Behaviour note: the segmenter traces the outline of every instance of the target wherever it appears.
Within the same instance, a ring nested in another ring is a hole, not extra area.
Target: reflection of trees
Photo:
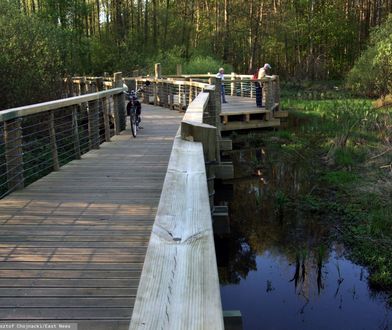
[[[330,226],[311,213],[300,209],[288,201],[293,199],[294,194],[306,194],[312,186],[306,171],[297,164],[293,168],[288,164],[270,166],[266,161],[260,160],[261,164],[258,177],[249,177],[239,180],[235,180],[233,184],[233,199],[230,203],[230,214],[231,236],[226,243],[226,268],[220,268],[221,283],[238,283],[241,277],[245,278],[249,271],[256,269],[255,255],[260,255],[267,251],[273,255],[284,255],[291,264],[297,265],[293,280],[296,288],[300,281],[302,291],[310,277],[307,273],[315,269],[314,280],[317,284],[319,293],[323,286],[321,269],[323,262],[328,256],[323,247],[328,245],[330,230]],[[241,161],[243,166],[245,162],[242,156]],[[282,192],[280,198],[276,192]],[[281,196],[288,196],[287,201]]]
[[[230,237],[226,238],[215,237],[217,256],[218,254],[218,266],[219,276],[221,284],[236,284],[240,282],[241,278],[246,278],[250,270],[256,270],[255,254],[243,237],[239,233],[232,229]]]

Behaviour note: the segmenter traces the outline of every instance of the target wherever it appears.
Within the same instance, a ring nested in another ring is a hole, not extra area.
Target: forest
[[[392,0],[252,0],[248,1],[228,0],[115,0],[5,0],[0,2],[0,76],[1,94],[0,109],[58,97],[56,85],[62,76],[80,74],[101,75],[105,72],[121,71],[128,74],[137,68],[143,73],[148,73],[156,62],[161,62],[164,74],[174,73],[176,64],[182,62],[185,73],[202,73],[215,70],[222,65],[228,70],[248,74],[265,62],[271,63],[275,72],[287,81],[318,80],[343,80],[363,53],[370,47],[371,32],[381,28],[389,42],[380,46],[384,55],[377,62],[384,61],[382,76],[391,68],[388,58],[391,52],[390,24],[385,23],[392,10]],[[354,75],[354,82],[371,68],[360,67]],[[380,92],[369,89],[365,93],[374,96]],[[373,61],[373,70],[379,70],[377,63]],[[376,56],[373,51],[367,58]],[[384,86],[389,85],[382,81],[379,85]]]
[[[238,240],[233,243],[240,247],[247,240],[252,261],[243,274],[254,268],[252,257],[266,249],[266,233],[276,241],[290,237],[285,230],[283,215],[293,211],[302,220],[302,214],[323,218],[322,229],[329,228],[323,245],[311,246],[322,261],[330,237],[337,237],[350,248],[351,258],[368,267],[370,284],[373,288],[389,292],[389,306],[392,305],[392,75],[392,0],[140,0],[0,0],[0,110],[60,98],[63,77],[81,75],[100,76],[120,71],[126,76],[137,70],[141,75],[153,74],[154,63],[161,63],[163,75],[176,74],[176,64],[182,64],[183,73],[216,73],[220,66],[228,72],[250,74],[265,63],[271,63],[273,73],[279,76],[282,87],[281,107],[289,113],[288,128],[255,134],[231,136],[234,142],[249,149],[267,151],[270,159],[252,158],[247,165],[250,176],[280,162],[284,168],[303,166],[305,182],[312,182],[313,186],[301,194],[292,194],[291,190],[280,186],[269,195],[275,208],[271,213],[271,221],[275,227],[277,214],[281,224],[273,230],[266,230],[266,223],[255,217],[255,212],[242,212],[247,202],[261,215],[262,195],[243,193],[245,201],[239,200]],[[292,259],[304,260],[309,246],[292,253]],[[227,281],[239,278],[236,271],[226,274]],[[242,224],[255,222],[256,230]],[[238,267],[242,270],[242,258],[233,259],[240,261]],[[305,240],[297,236],[298,246]]]

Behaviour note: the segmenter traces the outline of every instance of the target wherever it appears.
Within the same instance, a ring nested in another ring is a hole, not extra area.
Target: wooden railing
[[[224,82],[226,95],[235,96],[254,98],[256,97],[255,86],[256,81],[257,82],[263,85],[262,95],[263,101],[267,110],[279,110],[280,98],[280,83],[279,76],[276,75],[258,80],[252,80],[252,75],[243,75],[232,72],[231,74],[225,74],[225,78]],[[197,74],[174,76],[169,76],[170,79],[180,79],[204,82],[210,81],[217,75],[208,73],[210,74]]]
[[[187,107],[194,97],[194,93],[203,89],[205,85],[213,83],[216,76],[215,74],[208,73],[206,74],[189,74],[168,76],[162,79],[134,77],[124,78],[125,83],[132,88],[136,89],[147,80],[151,80],[153,86],[164,85],[167,87],[159,89],[150,88],[148,92],[144,94],[146,98],[144,101],[167,107],[170,105],[183,109]],[[262,97],[266,110],[271,110],[276,111],[280,109],[280,83],[279,76],[275,75],[258,80],[252,80],[252,75],[243,75],[232,72],[231,74],[226,74],[224,82],[225,90],[225,95],[256,98],[255,82],[262,84]],[[77,77],[72,79],[73,85],[72,93],[84,93],[89,91],[96,83],[96,79],[101,79],[106,88],[111,88],[114,83],[116,78],[108,77],[103,78],[89,77]],[[167,95],[168,99],[163,98],[162,95]],[[148,99],[148,94],[150,96],[153,100]]]
[[[129,329],[223,329],[223,319],[212,227],[210,195],[213,188],[211,179],[218,171],[220,164],[220,149],[221,141],[219,129],[220,95],[216,86],[198,82],[156,79],[150,86],[146,87],[142,97],[145,101],[170,108],[187,109],[174,142],[160,201],[150,240],[131,322]],[[0,182],[5,189],[0,192],[4,195],[49,172],[57,169],[67,161],[77,158],[90,149],[99,148],[99,144],[125,128],[125,112],[122,80],[118,74],[114,80],[107,83],[108,87],[118,87],[105,91],[97,91],[103,88],[103,78],[81,79],[75,84],[89,84],[90,91],[83,87],[81,94],[92,93],[56,101],[8,110],[0,113],[0,144],[1,166],[4,180]],[[135,88],[144,83],[143,79],[127,79],[128,85]]]
[[[206,118],[212,119],[211,113],[216,112],[216,97],[215,86],[204,85],[204,92],[200,92],[190,104],[185,114],[174,142],[160,201],[147,252],[131,321],[130,329],[223,329],[223,318],[215,252],[205,163],[217,159],[218,136],[216,127],[206,123]]]
[[[102,85],[97,84],[93,93],[80,96],[0,111],[0,198],[19,188],[23,187],[65,164],[71,160],[80,158],[82,154],[92,149],[98,149],[101,142],[110,141],[111,136],[125,129],[125,119],[123,87],[102,91]],[[120,79],[122,75],[117,75]]]

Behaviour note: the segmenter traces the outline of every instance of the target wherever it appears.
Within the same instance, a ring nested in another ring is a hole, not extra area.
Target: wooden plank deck
[[[266,109],[265,107],[257,108],[255,103],[255,99],[233,96],[225,96],[228,103],[222,104],[222,107],[220,115],[221,119],[221,131],[227,131],[245,129],[251,129],[269,127],[276,127],[280,125],[280,120],[274,117],[272,111]]]
[[[81,160],[72,162],[24,189],[14,193],[0,201],[0,317],[2,321],[21,320],[74,322],[79,324],[79,330],[96,329],[128,329],[144,259],[162,188],[174,137],[178,129],[182,115],[166,109],[143,105],[143,127],[135,140],[128,130],[112,138],[112,142],[103,144],[99,150],[94,150],[83,156]]]

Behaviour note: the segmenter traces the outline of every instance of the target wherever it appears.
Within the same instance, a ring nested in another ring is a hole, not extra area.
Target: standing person
[[[259,69],[258,74],[258,79],[270,78],[273,76],[267,75],[267,70],[269,70],[272,68],[267,62],[263,67]],[[262,93],[263,83],[261,82],[259,82],[260,86],[260,108],[262,105]],[[256,92],[256,99],[257,97],[257,90]],[[259,106],[258,104],[257,106]]]
[[[254,81],[256,96],[256,106],[261,108],[262,106],[261,86],[260,80],[259,82],[258,80],[258,74],[260,69],[258,68],[257,68],[254,73],[252,77],[252,81],[253,79]]]
[[[225,98],[224,80],[224,69],[222,68],[220,68],[218,73],[216,74],[216,78],[220,78],[221,80],[221,91],[222,99],[222,103],[227,103],[227,102]]]

